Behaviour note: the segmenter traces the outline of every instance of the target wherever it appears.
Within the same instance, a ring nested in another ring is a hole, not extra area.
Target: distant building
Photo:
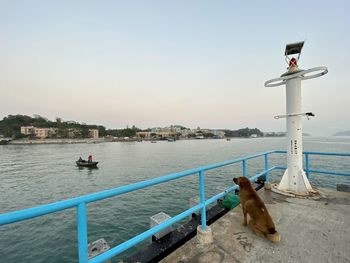
[[[149,131],[139,131],[141,132],[137,132],[136,135],[141,138],[147,138],[147,139],[151,138],[151,133],[153,132]]]
[[[53,128],[37,128],[33,126],[23,126],[19,129],[21,129],[21,134],[28,135],[35,135],[35,137],[42,139],[50,137],[55,134],[56,134],[57,129]]]
[[[220,130],[215,130],[205,129],[201,130],[199,126],[197,129],[191,129],[176,125],[171,125],[173,126],[163,128],[157,127],[153,128],[149,131],[141,131],[136,133],[138,137],[144,138],[148,138],[148,139],[152,137],[152,135],[159,138],[178,137],[184,138],[195,137],[199,139],[205,139],[204,134],[208,133],[212,133],[216,138],[224,138],[225,136],[225,132]]]
[[[20,129],[21,134],[28,135],[34,134],[34,126],[21,126]]]
[[[95,139],[99,138],[99,130],[97,129],[89,129],[89,137]]]
[[[225,132],[224,131],[216,130],[212,130],[212,133],[219,138],[224,138],[225,136]]]
[[[57,134],[58,129],[56,128],[37,128],[33,126],[23,126],[21,127],[20,128],[21,134],[28,135],[33,135],[36,137],[41,139],[48,138],[52,137],[52,136]],[[81,130],[76,128],[70,128],[66,130],[67,134],[65,136],[69,138],[76,138],[81,136]],[[89,137],[95,139],[99,138],[99,133],[98,129],[89,129]],[[63,135],[57,135],[60,137]]]
[[[50,137],[54,134],[56,133],[56,129],[52,128],[34,128],[34,133],[36,137],[42,139]]]
[[[153,128],[151,129],[151,133],[158,133],[162,132],[162,128],[158,127]]]
[[[156,135],[158,137],[165,138],[169,137],[173,137],[177,135],[179,133],[181,133],[181,128],[176,126],[172,126],[163,128],[158,127],[152,128],[150,133],[152,133]],[[142,132],[138,132],[137,134],[142,134]]]
[[[192,129],[184,129],[182,130],[181,131],[181,137],[186,138],[192,133],[191,130]]]

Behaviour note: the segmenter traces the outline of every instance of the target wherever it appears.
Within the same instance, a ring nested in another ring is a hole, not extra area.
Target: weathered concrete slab
[[[213,263],[220,262],[225,263],[242,262],[350,262],[350,193],[332,191],[322,189],[320,198],[316,200],[288,198],[267,190],[259,190],[260,194],[264,200],[275,222],[277,230],[281,233],[281,243],[273,243],[255,234],[247,227],[242,226],[243,216],[240,206],[234,209],[216,222],[211,225],[214,240],[213,244],[202,245],[194,238],[163,260],[162,263],[196,263]]]

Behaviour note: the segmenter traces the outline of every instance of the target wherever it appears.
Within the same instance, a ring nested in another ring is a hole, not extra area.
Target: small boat
[[[82,160],[84,161],[76,161],[77,166],[82,167],[97,167],[98,162],[89,162]]]

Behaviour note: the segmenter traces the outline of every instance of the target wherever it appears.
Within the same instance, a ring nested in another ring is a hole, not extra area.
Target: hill
[[[350,130],[348,130],[346,131],[338,132],[332,135],[335,136],[350,136]]]
[[[249,137],[254,136],[261,137],[265,135],[258,129],[256,128],[251,129],[247,127],[248,128],[244,128],[236,130],[224,130],[226,138],[227,137]]]
[[[105,131],[105,127],[96,125],[81,124],[77,122],[71,121],[66,122],[59,118],[56,118],[56,121],[51,121],[44,117],[38,115],[34,115],[34,117],[23,115],[10,115],[4,118],[0,122],[0,135],[6,137],[21,138],[29,136],[21,134],[20,129],[21,126],[33,126],[39,128],[56,128],[58,132],[55,136],[59,138],[64,138],[68,137],[68,132],[71,128],[78,133],[76,137],[79,138],[87,138],[89,135],[89,129],[98,129],[100,136],[104,136],[106,132]]]

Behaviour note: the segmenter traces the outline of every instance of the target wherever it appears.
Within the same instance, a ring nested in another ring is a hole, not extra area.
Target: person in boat
[[[80,157],[78,160],[78,162],[82,162],[83,163],[87,161],[85,160]]]
[[[89,155],[88,158],[88,162],[91,163],[92,161],[92,155]]]

